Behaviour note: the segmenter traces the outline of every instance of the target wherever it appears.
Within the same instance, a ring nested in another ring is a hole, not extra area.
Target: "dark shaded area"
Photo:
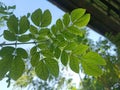
[[[68,12],[69,12],[76,8],[83,8],[87,9],[87,12],[91,14],[91,18],[90,22],[88,26],[90,27],[97,32],[103,35],[105,35],[107,33],[111,33],[115,35],[120,32],[120,0],[47,0],[51,2],[63,10],[63,11]]]

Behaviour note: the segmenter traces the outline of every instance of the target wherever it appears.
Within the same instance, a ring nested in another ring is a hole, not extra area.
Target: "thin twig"
[[[80,81],[82,86],[84,87],[83,81],[81,75],[80,74],[82,73],[79,73],[79,75]],[[80,72],[81,72],[81,71],[80,70]]]

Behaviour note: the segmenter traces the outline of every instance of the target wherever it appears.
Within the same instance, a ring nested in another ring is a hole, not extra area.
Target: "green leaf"
[[[85,14],[87,15],[82,16],[79,20],[74,23],[74,25],[78,26],[79,27],[83,27],[87,25],[90,20],[90,14]]]
[[[30,55],[34,55],[37,51],[37,46],[33,46],[35,47],[32,47],[30,51]]]
[[[0,60],[0,80],[2,80],[7,72],[9,71],[11,64],[11,62],[13,61],[9,60],[13,58],[9,56],[6,57],[8,58],[2,58],[4,59]]]
[[[87,54],[83,56],[81,61],[82,65],[83,68],[85,73],[89,75],[96,76],[98,76],[102,74],[102,68],[100,68],[100,65],[105,65],[106,63],[104,59],[98,54],[94,52],[88,52]]]
[[[33,67],[37,66],[38,62],[39,64],[40,57],[40,53],[38,52],[36,52],[32,55],[31,60],[31,64]]]
[[[105,61],[98,53],[94,52],[89,52],[85,55],[84,55],[82,59],[84,60],[82,61],[85,61],[89,63],[91,63],[97,65],[106,65],[106,62]]]
[[[70,63],[69,63],[71,70],[77,73],[79,73],[79,59],[77,57],[73,56],[71,56],[70,59]]]
[[[61,42],[65,40],[63,35],[61,34],[57,34],[56,37],[57,40]]]
[[[15,48],[10,46],[5,46],[7,47],[2,47],[2,49],[0,51],[0,56],[2,57],[6,57],[10,55],[13,55]]]
[[[16,9],[16,5],[12,5],[14,6],[8,6],[8,9]]]
[[[57,30],[62,31],[63,31],[63,24],[61,19],[58,19],[56,22],[56,26]]]
[[[12,31],[14,33],[18,34],[19,33],[18,30],[18,20],[15,15],[14,15],[10,16],[10,17],[7,22],[7,25],[10,31]]]
[[[51,18],[52,20],[51,14],[49,10],[45,10],[43,14],[42,14],[41,27],[45,27],[49,25],[51,22]]]
[[[83,32],[78,28],[74,26],[71,26],[67,28],[69,32],[70,32],[76,35],[82,36]]]
[[[22,57],[15,57],[12,63],[10,70],[10,76],[13,80],[17,80],[23,73],[25,69],[25,65],[22,59],[20,58]]]
[[[50,30],[47,28],[43,28],[45,29],[41,29],[39,32],[40,37],[41,36],[45,36],[49,34]]]
[[[35,26],[31,25],[29,30],[31,30],[29,31],[33,34],[38,34],[38,30]]]
[[[32,13],[31,18],[32,21],[35,25],[40,26],[41,19],[42,15],[42,13],[41,9],[38,9],[36,10]]]
[[[54,55],[58,60],[61,54],[61,50],[57,47],[56,46]]]
[[[51,28],[51,32],[55,35],[56,35],[58,31],[57,30],[56,26],[54,24]]]
[[[72,53],[78,55],[85,54],[88,49],[88,46],[86,45],[81,44],[79,45],[74,49]]]
[[[68,55],[63,49],[63,51],[61,55],[61,60],[62,64],[66,66],[68,62]]]
[[[7,30],[6,31],[5,29],[3,34],[5,39],[11,41],[15,41],[16,39],[16,35],[13,33]]]
[[[17,48],[16,50],[17,56],[18,56],[25,59],[28,58],[28,53],[26,52],[27,51],[22,48]]]
[[[66,30],[61,33],[65,36],[63,37],[70,41],[72,41],[75,37],[75,35],[71,33],[67,30]]]
[[[69,26],[70,22],[70,17],[68,13],[67,13],[65,14],[64,14],[63,18],[63,22],[66,27]]]
[[[51,58],[54,57],[53,52],[48,49],[42,49],[41,52],[43,55],[44,56],[47,58]]]
[[[57,40],[60,42],[58,42],[58,46],[61,50],[63,48],[68,44],[66,40],[61,41]]]
[[[90,63],[86,61],[84,61],[83,63],[82,61],[82,66],[85,73],[89,75],[95,76],[99,76],[102,75],[102,69],[98,66],[94,64]]]
[[[77,20],[83,16],[86,10],[84,9],[79,8],[74,10],[71,12],[71,18],[72,22],[76,22]]]
[[[22,42],[26,42],[30,40],[31,39],[29,34],[24,34],[26,35],[22,35],[18,37],[18,41]]]
[[[25,16],[21,17],[20,20],[19,26],[20,26],[19,34],[22,34],[26,32],[29,28],[30,23],[27,17]]]
[[[42,43],[38,44],[38,47],[41,49],[48,49],[49,45],[45,42],[40,42]]]
[[[56,60],[52,59],[46,59],[45,61],[48,68],[48,69],[53,76],[58,77],[59,73],[59,69],[58,62]]]
[[[35,68],[35,73],[36,71],[37,76],[44,80],[48,80],[47,79],[49,75],[48,69],[47,68],[43,61],[41,60]]]
[[[77,43],[73,42],[71,42],[67,44],[65,48],[65,50],[70,51],[75,49],[77,45]]]

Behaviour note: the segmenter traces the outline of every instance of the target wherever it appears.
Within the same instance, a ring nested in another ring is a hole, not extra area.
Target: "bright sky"
[[[49,9],[51,11],[53,18],[53,19],[52,23],[56,23],[54,22],[59,18],[61,18],[64,13],[63,11],[59,9],[55,6],[46,0],[1,0],[1,2],[5,3],[7,5],[16,5],[16,10],[14,12],[18,17],[21,16],[25,15],[29,12],[32,12],[37,9],[40,8],[44,11],[44,10]],[[6,88],[7,84],[6,84],[5,80],[1,81],[0,82],[0,90],[12,90],[12,87],[8,88]],[[89,31],[91,32],[90,35],[90,39],[91,37],[95,39],[93,40],[98,40],[99,35],[93,32],[93,31]]]

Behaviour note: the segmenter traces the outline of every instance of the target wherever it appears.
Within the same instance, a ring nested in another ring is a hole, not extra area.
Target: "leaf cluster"
[[[0,58],[1,56],[0,65],[0,79],[3,79],[6,74],[8,74],[10,78],[16,80],[24,73],[25,69],[25,61],[28,57],[28,53],[22,48],[18,48],[17,46],[17,42],[27,42],[31,40],[35,41],[35,45],[30,49],[30,63],[35,71],[36,74],[40,79],[47,80],[50,75],[55,76],[53,77],[58,77],[60,72],[59,67],[59,62],[61,62],[64,66],[68,66],[72,69],[71,70],[77,73],[79,73],[81,67],[82,67],[84,72],[89,75],[95,76],[99,76],[101,75],[103,71],[101,67],[101,66],[106,64],[105,60],[97,53],[91,50],[88,44],[85,43],[85,39],[84,39],[86,32],[85,34],[84,28],[88,23],[90,19],[90,14],[85,13],[85,9],[78,8],[78,9],[73,10],[70,14],[66,13],[62,18],[63,19],[58,19],[55,24],[50,27],[48,26],[51,24],[52,18],[51,14],[49,10],[45,10],[43,13],[41,9],[39,9],[35,10],[30,16],[30,18],[26,16],[21,16],[23,17],[18,18],[14,15],[10,16],[7,21],[7,25],[8,29],[3,32],[4,39],[9,40],[7,41],[15,42],[15,47],[10,46],[2,47],[0,51]]]

